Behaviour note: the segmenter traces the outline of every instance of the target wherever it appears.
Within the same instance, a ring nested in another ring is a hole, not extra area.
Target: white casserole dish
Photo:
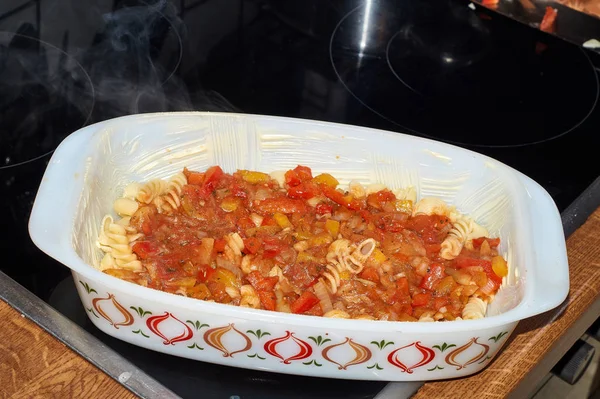
[[[78,292],[92,322],[103,332],[132,344],[173,355],[231,366],[285,373],[334,378],[400,381],[443,379],[471,375],[488,365],[509,337],[519,321],[558,306],[567,296],[569,285],[565,241],[559,213],[549,194],[530,178],[491,158],[450,145],[401,134],[351,126],[285,118],[224,113],[165,113],[129,116],[99,123],[72,133],[55,151],[40,185],[29,223],[30,236],[41,250],[71,268]],[[354,179],[364,183],[384,182],[390,188],[414,186],[419,197],[436,196],[453,205],[502,239],[500,251],[509,262],[510,273],[484,319],[436,323],[414,323],[332,319],[279,313],[205,302],[141,287],[104,274],[91,266],[99,262],[102,254],[94,245],[103,215],[112,211],[112,204],[129,182],[169,177],[185,167],[200,170],[218,164],[228,173],[240,168],[267,172],[292,168],[299,164],[310,166],[316,173],[330,172],[344,184]]]

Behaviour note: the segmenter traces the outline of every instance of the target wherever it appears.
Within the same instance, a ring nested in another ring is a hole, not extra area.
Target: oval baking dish
[[[104,333],[139,346],[173,355],[226,365],[285,373],[334,378],[401,381],[454,378],[472,374],[487,366],[505,343],[519,321],[556,307],[566,298],[569,286],[566,247],[560,216],[552,199],[540,185],[512,168],[483,155],[443,143],[385,131],[321,122],[275,117],[222,113],[166,113],[129,116],[99,123],[72,133],[56,150],[46,170],[35,201],[29,224],[30,237],[41,250],[71,268],[79,295],[91,321]],[[197,300],[141,287],[103,273],[94,268],[103,256],[95,244],[101,220],[129,182],[169,177],[186,167],[200,171],[217,164],[229,173],[239,169],[266,171],[286,170],[300,164],[309,165],[314,171],[332,173],[343,185],[354,179],[364,184],[382,183],[391,188],[414,186],[419,197],[439,197],[501,238],[500,252],[509,262],[509,274],[483,319],[430,323],[332,319],[249,309]]]

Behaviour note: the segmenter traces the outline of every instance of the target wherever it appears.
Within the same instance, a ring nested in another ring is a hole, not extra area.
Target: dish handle
[[[72,216],[72,208],[77,206],[78,197],[65,192],[65,186],[77,192],[81,191],[84,183],[86,158],[89,154],[85,150],[88,146],[88,142],[91,138],[90,132],[91,126],[69,136],[61,142],[54,152],[43,175],[32,209],[28,226],[30,236],[35,245],[47,254],[64,263],[69,256],[67,248],[72,248],[71,239],[68,233],[72,230],[62,227],[67,223],[73,223]],[[67,183],[70,178],[76,180],[73,185]]]

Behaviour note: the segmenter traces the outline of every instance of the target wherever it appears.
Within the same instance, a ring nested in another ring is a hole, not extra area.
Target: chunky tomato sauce
[[[144,236],[131,244],[143,267],[143,271],[135,272],[113,268],[104,272],[148,287],[199,299],[269,310],[311,315],[385,320],[416,321],[426,316],[439,320],[453,320],[460,316],[470,297],[475,296],[487,300],[492,298],[506,273],[506,263],[497,253],[499,239],[482,237],[474,240],[452,261],[439,257],[441,246],[453,225],[446,215],[412,215],[413,201],[399,199],[388,189],[364,195],[353,195],[338,188],[338,181],[328,173],[315,176],[308,167],[300,166],[286,172],[283,186],[266,173],[241,170],[229,175],[216,165],[204,172],[184,171],[188,183],[181,188],[179,207],[166,213],[154,204],[141,204],[129,223]]]

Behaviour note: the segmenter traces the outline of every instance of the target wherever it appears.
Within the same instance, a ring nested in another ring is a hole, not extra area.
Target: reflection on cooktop
[[[519,146],[553,139],[569,132],[583,122],[595,107],[598,96],[598,80],[592,64],[584,52],[555,38],[518,26],[507,27],[499,17],[480,16],[461,4],[448,0],[436,3],[434,7],[425,2],[388,5],[371,10],[370,1],[344,16],[331,37],[331,59],[337,74],[346,87],[361,103],[388,120],[425,136],[454,143],[479,146]],[[378,25],[376,33],[370,30],[364,35],[357,35],[361,28],[369,24]]]
[[[486,10],[472,11],[463,0],[424,0],[404,2],[385,0],[181,0],[57,0],[27,2],[14,13],[14,2],[0,1],[0,58],[0,218],[0,246],[5,254],[0,269],[52,305],[182,396],[261,398],[304,397],[374,398],[384,384],[288,376],[217,366],[151,352],[108,337],[92,326],[79,302],[68,269],[39,251],[28,237],[27,223],[35,194],[52,150],[70,133],[90,123],[133,113],[190,110],[256,113],[331,121],[412,134],[457,143],[500,160],[535,179],[548,190],[562,211],[600,174],[600,165],[582,166],[577,160],[595,158],[599,143],[600,110],[594,109],[598,91],[597,77],[586,53],[578,48]],[[600,58],[591,59],[600,67]]]
[[[61,49],[30,36],[36,32],[26,25],[17,33],[0,32],[0,120],[0,169],[15,166],[48,154],[69,134],[88,123],[94,104],[94,90],[89,77],[86,72],[76,60]]]

